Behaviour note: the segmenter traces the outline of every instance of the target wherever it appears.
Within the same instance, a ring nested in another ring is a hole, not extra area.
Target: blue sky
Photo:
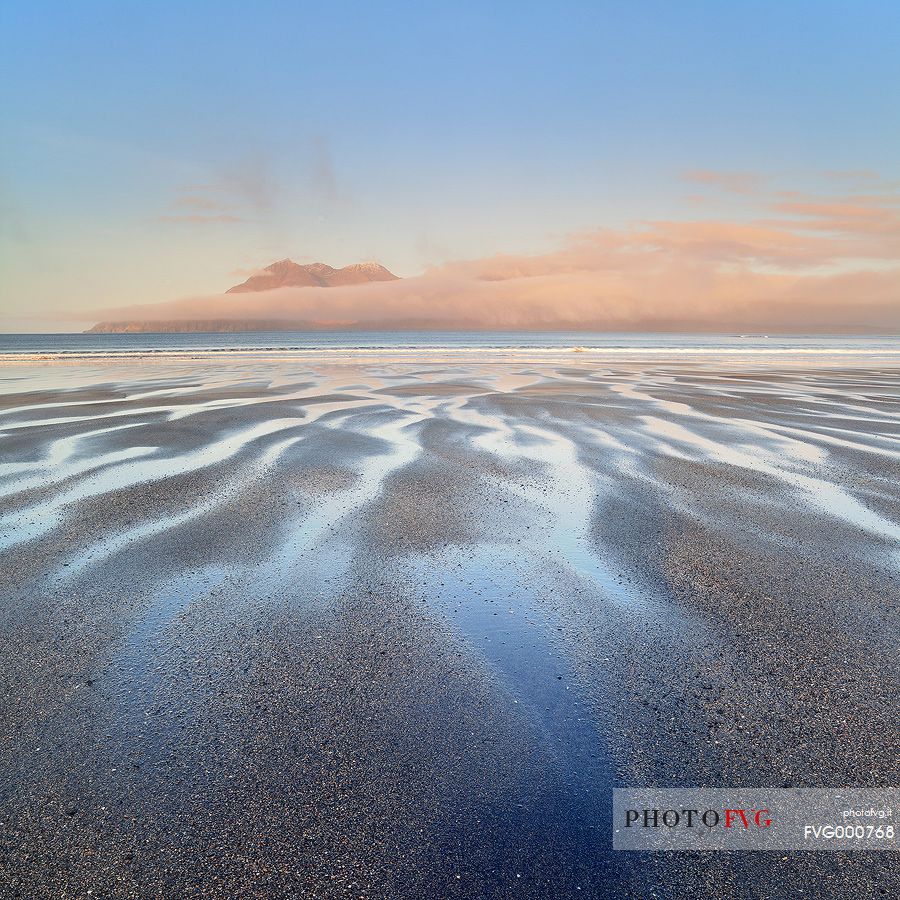
[[[4,46],[0,68],[0,288],[6,317],[56,315],[59,309],[144,302],[225,289],[245,271],[286,256],[341,264],[375,257],[404,276],[448,260],[546,251],[574,232],[636,221],[696,217],[695,188],[680,176],[693,169],[760,172],[795,190],[815,190],[827,170],[873,170],[886,179],[900,179],[900,6],[895,2],[805,2],[377,3],[48,3],[7,0],[0,15]],[[715,212],[741,218],[743,198],[723,197]]]

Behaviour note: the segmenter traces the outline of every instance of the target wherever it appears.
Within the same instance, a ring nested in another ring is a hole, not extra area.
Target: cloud
[[[899,195],[889,194],[816,197],[782,193],[759,194],[760,216],[750,221],[703,220],[643,222],[623,229],[601,229],[572,235],[554,251],[533,255],[505,254],[432,266],[422,275],[393,282],[326,288],[291,288],[258,293],[193,297],[161,304],[102,311],[97,317],[108,320],[266,319],[324,327],[337,321],[355,327],[515,329],[706,330],[900,331],[900,246]]]
[[[169,205],[170,211],[157,217],[158,221],[177,224],[202,225],[246,222],[248,213],[255,216],[267,215],[271,210],[276,192],[266,159],[260,154],[249,154],[221,171],[216,178],[206,183],[187,185],[180,188]]]
[[[271,232],[271,243],[277,243],[292,232],[283,222],[287,208],[295,212],[298,206],[302,206],[307,216],[314,215],[321,221],[327,220],[329,214],[343,197],[336,174],[330,144],[326,136],[320,135],[310,139],[306,147],[307,155],[300,164],[307,171],[305,193],[301,198],[287,194],[280,188],[274,175],[272,162],[266,154],[257,151],[238,156],[216,170],[207,181],[178,186],[166,209],[154,218],[160,222],[179,225],[206,225],[226,223],[245,223],[266,229]]]
[[[235,213],[230,205],[220,198],[221,187],[214,185],[192,185],[181,189],[170,205],[171,212],[158,216],[156,220],[167,223],[194,225],[204,225],[243,222],[243,218]]]
[[[417,277],[391,282],[344,287],[284,289],[256,294],[193,297],[165,304],[106,311],[100,317],[107,320],[263,319],[288,321],[322,328],[336,321],[357,327],[512,329],[562,328],[628,330],[652,329],[673,330],[819,330],[900,329],[900,267],[878,272],[855,272],[827,276],[726,270],[683,258],[640,256],[627,256],[605,266],[567,271],[549,258],[548,272],[492,280],[481,276],[470,263],[445,265]]]

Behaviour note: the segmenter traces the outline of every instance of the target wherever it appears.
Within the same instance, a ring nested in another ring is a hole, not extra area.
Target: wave
[[[391,346],[348,346],[338,347],[305,346],[287,347],[157,348],[98,350],[57,350],[46,352],[16,352],[0,353],[0,364],[66,360],[129,359],[198,359],[231,356],[258,358],[269,357],[280,359],[304,356],[315,357],[353,355],[379,356],[394,355],[465,355],[491,353],[522,355],[527,354],[554,355],[579,354],[608,355],[643,355],[681,357],[722,356],[783,357],[802,355],[853,357],[900,357],[900,346],[846,347],[798,346],[758,347],[714,346],[692,347],[652,346],[582,346],[558,347],[489,345],[464,347],[407,345]]]

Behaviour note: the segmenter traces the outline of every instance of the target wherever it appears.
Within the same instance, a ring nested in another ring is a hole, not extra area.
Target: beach
[[[895,853],[615,853],[611,848],[611,790],[623,786],[886,786],[898,784],[898,601],[900,597],[900,361],[856,355],[505,350],[415,350],[207,352],[3,359],[0,380],[0,896],[19,897],[494,897],[877,896],[900,876]]]

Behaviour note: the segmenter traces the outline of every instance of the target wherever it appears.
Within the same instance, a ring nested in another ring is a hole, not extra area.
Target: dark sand
[[[615,854],[609,820],[612,786],[890,786],[898,779],[898,608],[900,573],[900,372],[891,369],[719,361],[626,363],[568,357],[369,357],[357,360],[313,359],[115,362],[0,369],[0,711],[0,897],[865,897],[896,894],[900,870],[894,853]]]

